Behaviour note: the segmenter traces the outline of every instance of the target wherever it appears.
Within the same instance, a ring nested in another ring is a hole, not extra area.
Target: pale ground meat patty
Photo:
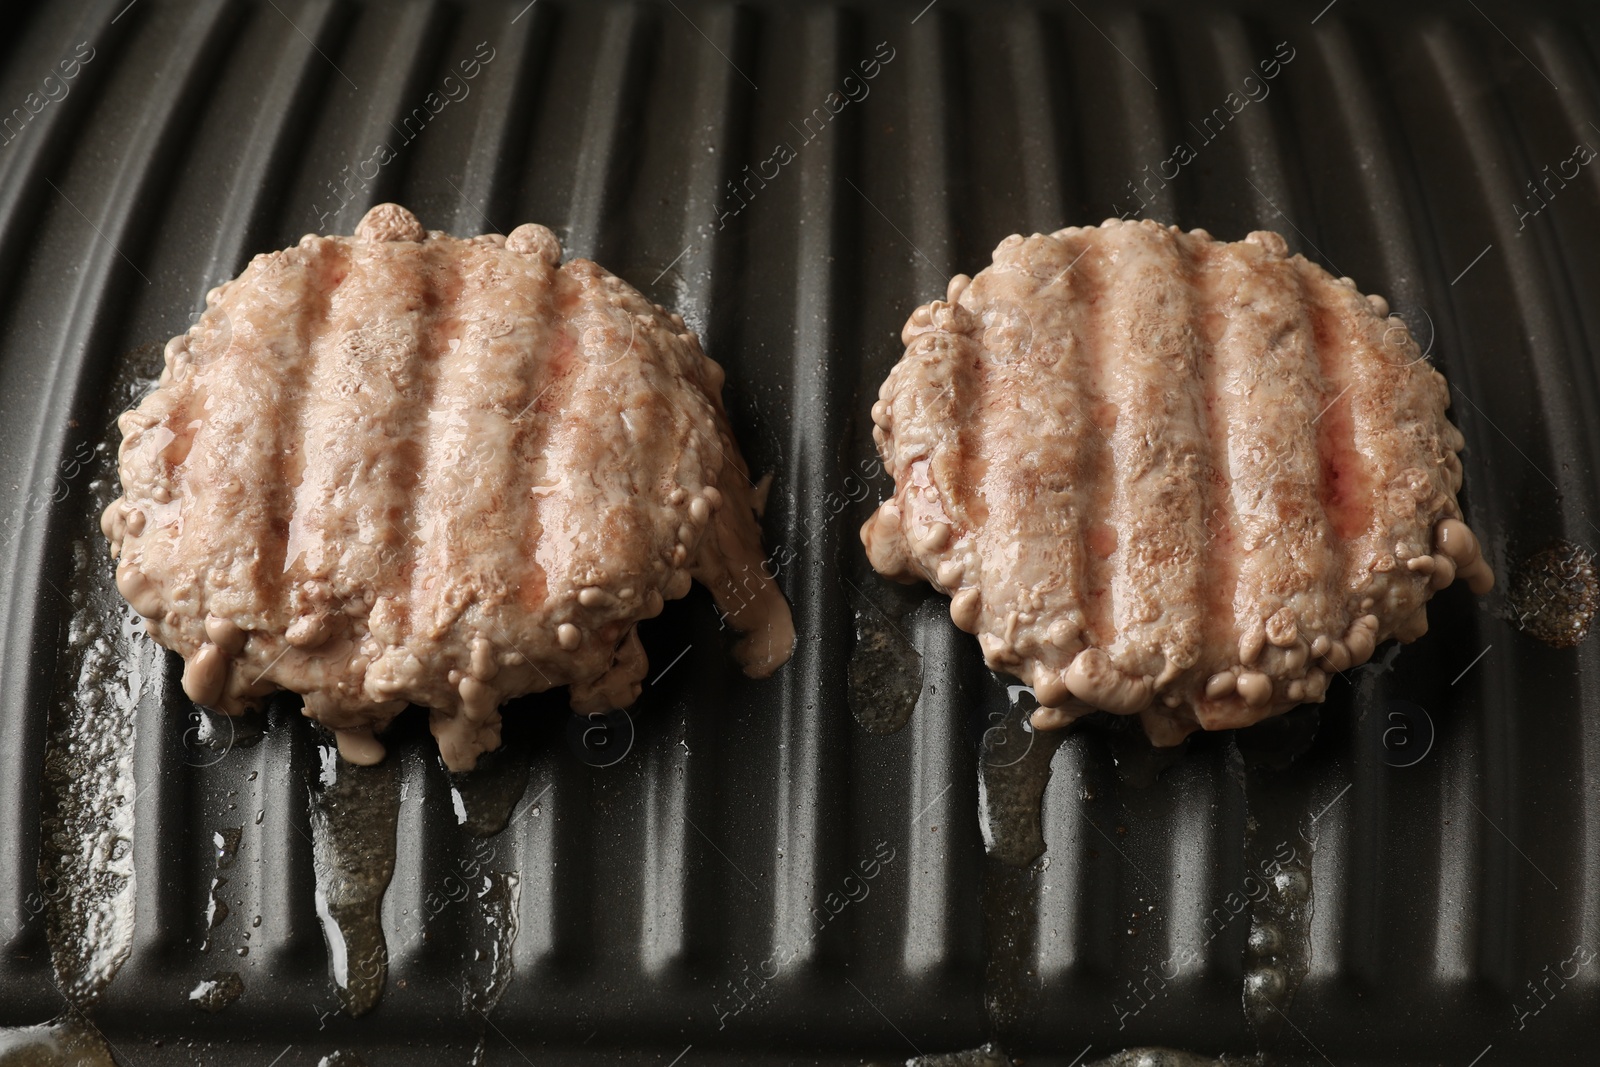
[[[1193,730],[1240,727],[1324,696],[1331,673],[1365,661],[1385,638],[1412,641],[1426,631],[1426,601],[1458,576],[1484,594],[1494,578],[1458,508],[1463,438],[1447,418],[1448,388],[1386,304],[1288,251],[1277,233],[1257,232],[1234,244],[1155,223],[1109,221],[1100,226],[1004,240],[976,278],[954,277],[945,300],[918,307],[902,333],[907,352],[885,381],[872,411],[875,439],[897,487],[861,530],[873,567],[898,581],[927,580],[950,596],[954,624],[978,637],[987,665],[1031,683],[1040,704],[1034,725],[1055,728],[1095,709],[1139,716],[1155,744],[1175,744]]]
[[[765,677],[788,658],[795,637],[787,604],[764,572],[755,493],[719,398],[724,375],[683,322],[589,260],[567,261],[551,231],[536,224],[464,240],[427,230],[404,208],[384,204],[369,211],[353,237],[307,235],[293,248],[256,257],[240,277],[212,291],[197,326],[168,343],[159,387],[120,419],[122,494],[101,520],[117,561],[116,583],[158,641],[186,657],[183,687],[192,700],[235,714],[280,687],[305,695],[305,713],[333,729],[346,758],[370,764],[384,755],[373,735],[411,702],[427,706],[446,765],[462,770],[500,742],[499,704],[514,696],[568,684],[575,711],[600,712],[632,703],[648,668],[635,626],[701,580],[744,636],[736,651],[748,674]]]

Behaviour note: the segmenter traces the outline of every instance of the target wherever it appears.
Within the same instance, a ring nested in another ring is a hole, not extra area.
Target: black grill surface
[[[1600,20],[1550,3],[1054,4],[609,3],[70,0],[13,16],[0,38],[0,515],[0,1017],[16,1059],[127,1064],[892,1062],[994,1043],[1033,1064],[1089,1063],[1140,1046],[1289,1063],[1592,1063],[1600,1021],[1600,724],[1594,643],[1559,648],[1530,635],[1579,624],[1596,541],[1596,358],[1600,327]],[[562,693],[527,699],[508,716],[508,753],[468,780],[451,780],[413,710],[379,770],[353,773],[287,697],[257,721],[211,721],[181,695],[177,660],[136,631],[115,592],[98,512],[116,494],[114,417],[151,384],[164,345],[249,258],[315,231],[349,233],[368,206],[404,202],[429,226],[469,235],[536,221],[687,318],[728,372],[725,398],[752,469],[775,473],[765,527],[801,634],[792,663],[762,683],[738,675],[709,598],[698,591],[643,627],[652,680],[605,756],[571,735]],[[1454,415],[1467,437],[1465,508],[1502,580],[1482,603],[1458,586],[1438,595],[1428,636],[1336,681],[1327,705],[1159,757],[1117,724],[1090,724],[1052,749],[1015,728],[1023,707],[929,590],[892,587],[869,572],[855,530],[889,485],[873,463],[868,412],[911,308],[983,266],[1000,239],[1122,214],[1205,228],[1226,240],[1273,228],[1309,258],[1391,300],[1451,382]],[[1015,867],[985,855],[979,779],[1004,843],[1027,828],[1011,800],[1048,765],[1042,857]],[[921,698],[904,730],[874,735],[854,720],[884,693],[850,681],[921,665]]]

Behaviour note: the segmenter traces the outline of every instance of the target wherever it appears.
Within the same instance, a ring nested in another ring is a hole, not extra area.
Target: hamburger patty
[[[630,704],[648,668],[635,626],[701,580],[744,637],[735,651],[750,676],[767,676],[789,657],[794,635],[786,601],[765,575],[753,488],[719,397],[724,374],[682,322],[592,261],[562,262],[556,236],[538,224],[464,240],[425,230],[412,213],[391,203],[371,209],[352,237],[307,235],[293,248],[256,257],[240,277],[213,290],[196,326],[168,343],[159,387],[120,419],[122,495],[103,514],[120,588],[158,642],[185,656],[184,689],[194,701],[236,714],[281,687],[304,695],[306,713],[334,730],[346,758],[368,764],[384,755],[373,735],[410,703],[426,705],[446,765],[463,770],[500,742],[500,703],[517,695],[569,684],[572,708],[591,714]]]
[[[1034,725],[1055,728],[1093,710],[1138,715],[1155,744],[1174,745],[1193,730],[1241,727],[1324,696],[1330,674],[1366,661],[1379,641],[1421,637],[1431,594],[1461,576],[1481,595],[1494,581],[1458,506],[1463,438],[1447,418],[1448,388],[1384,301],[1288,252],[1280,235],[1259,231],[1236,243],[1215,242],[1206,232],[1112,219],[1103,225],[1004,240],[976,278],[954,277],[945,298],[917,308],[902,331],[906,353],[890,373],[872,410],[874,437],[896,485],[860,532],[874,568],[897,581],[927,580],[949,595],[954,624],[978,637],[987,664],[1031,683],[1040,704]]]

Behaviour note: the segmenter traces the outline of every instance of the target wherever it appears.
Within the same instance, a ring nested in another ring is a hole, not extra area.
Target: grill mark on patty
[[[308,607],[303,582],[324,581],[337,599],[365,580],[380,583],[404,568],[384,561],[384,545],[402,538],[404,529],[392,530],[391,500],[415,482],[415,463],[407,461],[405,420],[409,417],[405,383],[419,366],[416,315],[407,313],[408,285],[369,254],[344,273],[328,299],[322,330],[309,340],[307,368],[299,398],[298,437],[304,451],[289,506],[279,602],[285,607],[284,626]],[[397,445],[367,451],[346,447],[349,440],[373,437],[397,441]],[[374,326],[362,322],[362,309],[380,307],[385,319]],[[374,272],[387,279],[374,285]]]
[[[516,528],[523,531],[519,543],[523,549],[512,592],[516,603],[526,611],[540,610],[549,595],[547,573],[536,557],[546,533],[539,510],[546,492],[561,494],[559,471],[547,450],[548,441],[561,416],[565,393],[558,384],[575,373],[578,343],[571,317],[577,306],[579,286],[567,269],[551,269],[544,276],[548,283],[539,290],[530,309],[529,342],[519,349],[520,367],[529,389],[513,417],[511,446],[527,476],[523,480],[516,513]],[[498,629],[489,635],[497,644],[514,639],[512,633]]]
[[[241,508],[229,517],[230,525],[243,533],[233,544],[256,555],[246,582],[236,584],[236,595],[250,597],[251,605],[237,605],[267,628],[278,629],[288,624],[286,592],[291,584],[285,566],[294,496],[306,465],[301,430],[314,343],[334,290],[345,270],[346,252],[342,246],[319,243],[311,249],[287,250],[251,269],[253,285],[278,287],[287,293],[285,321],[250,322],[247,314],[266,315],[265,310],[228,305],[234,342],[229,355],[209,362],[203,372],[211,394],[219,398],[197,439],[201,445],[202,471],[190,452],[191,476],[213,485],[230,476],[239,479]],[[244,394],[272,397],[269,418],[234,399]],[[269,339],[268,359],[260,359],[243,331]],[[285,261],[287,256],[305,256],[305,266],[297,269]],[[236,443],[253,438],[259,446],[236,449]],[[224,612],[232,605],[218,604]]]
[[[599,561],[606,539],[600,534],[609,518],[597,512],[603,488],[594,481],[593,472],[602,467],[597,450],[626,433],[624,418],[644,418],[637,406],[638,390],[624,388],[621,377],[625,361],[620,355],[632,343],[642,354],[644,346],[634,343],[634,328],[626,311],[612,304],[597,268],[587,260],[575,260],[562,269],[575,285],[571,328],[574,338],[565,366],[547,384],[537,407],[537,431],[530,437],[548,472],[561,472],[567,483],[562,491],[536,495],[532,502],[533,520],[540,530],[534,563],[541,575],[568,574],[581,585],[600,570]],[[613,568],[607,572],[617,581],[644,580],[640,572],[622,572]],[[540,585],[541,601],[563,591]],[[604,404],[595,403],[597,391],[607,397]],[[642,596],[645,588],[635,586],[635,592]],[[615,536],[627,536],[619,527]]]
[[[440,577],[449,570],[449,497],[436,482],[435,475],[448,464],[448,438],[454,434],[435,406],[441,391],[451,388],[444,373],[449,340],[460,340],[459,300],[464,280],[459,270],[460,252],[441,242],[428,242],[420,248],[423,270],[403,272],[419,281],[420,310],[414,388],[407,391],[408,406],[405,415],[410,428],[403,438],[412,443],[417,459],[403,468],[410,481],[403,490],[408,503],[405,578],[407,636],[433,641],[450,625],[444,619],[458,588],[454,582]],[[384,244],[395,249],[396,266],[410,250],[404,244]]]
[[[1369,456],[1380,457],[1393,454],[1397,444],[1409,452],[1406,442],[1392,442],[1388,430],[1410,413],[1403,407],[1407,393],[1396,379],[1404,378],[1381,360],[1365,360],[1347,302],[1361,298],[1329,278],[1309,277],[1305,284],[1316,300],[1319,335],[1328,353],[1349,353],[1360,365],[1347,357],[1337,389],[1352,386],[1323,418],[1335,420],[1327,432],[1332,452],[1325,461],[1325,469],[1330,462],[1337,477],[1332,515],[1337,515],[1347,538],[1342,561],[1343,591],[1358,587],[1384,537],[1374,509],[1374,499],[1377,489]],[[1361,613],[1358,605],[1338,604],[1340,628]]]
[[[1026,321],[1030,359],[1019,367],[1019,390],[1028,396],[1040,419],[1036,425],[1044,440],[1039,448],[1037,477],[1051,492],[1031,510],[1019,541],[1021,554],[1037,552],[1049,559],[1050,589],[1039,605],[1040,610],[1062,613],[1074,638],[1069,644],[1053,643],[1044,650],[1049,663],[1063,671],[1081,646],[1088,619],[1082,605],[1086,604],[1090,579],[1088,562],[1095,549],[1114,550],[1115,543],[1091,545],[1088,538],[1074,535],[1086,527],[1092,511],[1085,503],[1086,466],[1105,445],[1105,434],[1094,423],[1083,392],[1088,377],[1078,347],[1077,301],[1072,297],[1087,283],[1076,262],[1088,241],[1081,235],[1060,234],[1043,240],[1053,242],[1054,263],[1061,263],[1061,270],[1037,289],[1031,298],[1037,304],[1042,295],[1054,296],[1053,309],[1068,321]],[[1028,377],[1054,378],[1060,385],[1061,401],[1054,400],[1055,390],[1029,388]]]
[[[1107,355],[1105,308],[1107,289],[1115,280],[1107,277],[1106,246],[1095,241],[1083,254],[1075,268],[1082,285],[1075,338],[1087,339],[1088,345],[1076,344],[1079,392],[1093,432],[1086,449],[1089,487],[1085,509],[1072,523],[1072,534],[1084,547],[1086,644],[1109,649],[1115,640],[1118,605],[1116,599],[1114,552],[1103,557],[1090,550],[1086,528],[1096,517],[1110,517],[1114,506],[1117,462],[1114,439],[1122,414],[1109,394],[1107,378],[1113,373]]]
[[[1233,503],[1228,441],[1231,424],[1239,417],[1237,397],[1225,387],[1231,370],[1225,363],[1228,354],[1220,343],[1227,326],[1225,316],[1219,312],[1218,273],[1213,267],[1215,248],[1206,240],[1183,235],[1178,240],[1196,297],[1190,322],[1197,350],[1195,363],[1199,401],[1198,417],[1203,431],[1207,455],[1206,468],[1199,488],[1205,500],[1201,544],[1205,579],[1201,613],[1207,658],[1236,656],[1236,642],[1231,639],[1239,567],[1238,520]]]

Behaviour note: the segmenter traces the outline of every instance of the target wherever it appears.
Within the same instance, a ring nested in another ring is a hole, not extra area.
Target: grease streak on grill
[[[399,797],[398,760],[389,760],[372,767],[358,767],[342,759],[331,743],[319,747],[320,766],[309,785],[317,888],[316,903],[328,949],[329,970],[342,1008],[353,1017],[373,1010],[382,994],[388,974],[388,952],[380,917],[382,898],[394,871]]]

